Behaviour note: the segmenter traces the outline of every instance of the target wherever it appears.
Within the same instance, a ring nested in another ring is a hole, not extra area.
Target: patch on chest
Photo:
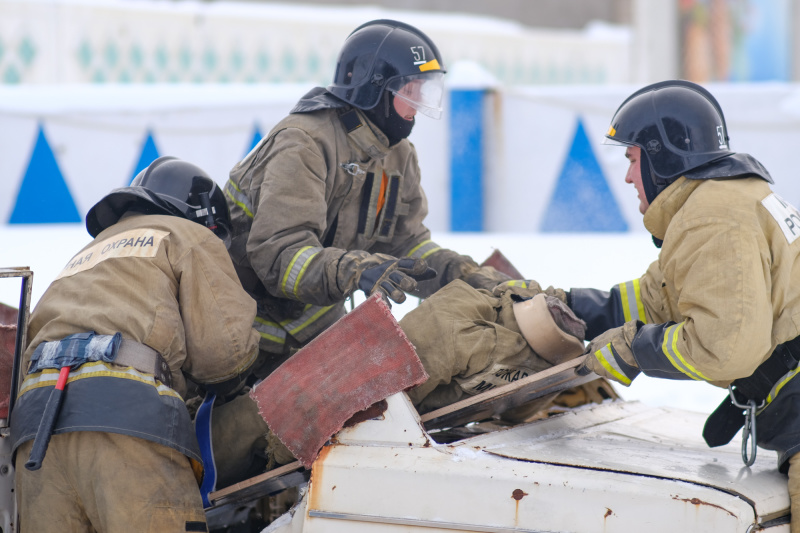
[[[793,206],[774,193],[772,193],[761,201],[762,204],[774,218],[783,232],[789,244],[793,243],[800,235],[800,212]]]

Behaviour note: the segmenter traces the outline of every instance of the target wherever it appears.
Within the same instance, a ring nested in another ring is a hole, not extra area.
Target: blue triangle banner
[[[579,117],[574,138],[554,191],[541,223],[540,232],[628,232],[628,225],[623,216],[591,147],[582,121]]]
[[[149,166],[155,160],[160,157],[158,150],[153,137],[152,132],[148,131],[140,156],[133,173],[128,182],[128,186],[138,174]]]
[[[8,224],[59,223],[80,223],[82,219],[77,208],[44,132],[40,123],[36,143],[18,194]]]

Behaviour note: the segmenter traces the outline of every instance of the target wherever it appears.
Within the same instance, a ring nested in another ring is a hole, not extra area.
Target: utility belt
[[[28,365],[27,373],[31,374],[46,369],[59,369],[66,366],[75,369],[83,363],[101,361],[133,368],[140,372],[150,374],[167,386],[172,387],[171,372],[167,363],[160,353],[146,345],[127,339],[122,339],[119,333],[113,336],[82,333],[69,336],[59,341],[44,342],[37,346]]]
[[[122,339],[121,334],[107,335],[98,335],[93,332],[85,332],[71,335],[60,340],[40,343],[33,352],[27,370],[29,375],[48,369],[59,369],[59,376],[47,402],[34,440],[29,458],[25,465],[28,470],[34,471],[41,468],[59,413],[70,371],[86,363],[99,361],[132,367],[141,372],[152,374],[165,385],[171,386],[171,375],[169,368],[161,355],[154,350],[140,343]]]
[[[800,360],[800,337],[791,340],[777,346],[769,358],[760,365],[751,376],[735,380],[729,387],[729,395],[707,419],[703,432],[704,441],[711,447],[717,447],[729,443],[735,434],[743,427],[742,456],[746,466],[752,465],[755,459],[757,439],[756,428],[756,415],[769,403],[774,400],[777,392],[776,385],[797,367]],[[750,451],[748,456],[748,441],[750,445]]]

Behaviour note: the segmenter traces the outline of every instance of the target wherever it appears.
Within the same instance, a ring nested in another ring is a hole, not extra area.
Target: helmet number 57
[[[409,47],[414,57],[414,65],[422,64],[426,62],[425,57],[425,51],[424,46],[415,46]]]

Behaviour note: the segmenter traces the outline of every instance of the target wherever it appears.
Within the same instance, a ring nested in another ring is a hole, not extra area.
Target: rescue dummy
[[[475,289],[457,279],[400,319],[400,326],[415,348],[430,379],[407,393],[421,414],[449,405],[470,396],[513,382],[583,354],[584,324],[556,297],[546,294],[535,281],[510,281],[497,286],[492,292]],[[546,408],[558,393],[505,412],[502,418],[510,422],[521,422]]]
[[[22,531],[153,531],[207,531],[198,482],[202,474],[200,453],[184,398],[194,386],[224,395],[240,388],[257,355],[258,334],[252,327],[257,305],[241,287],[223,241],[229,238],[229,215],[222,191],[200,168],[175,158],[161,157],[135,177],[130,187],[113,190],[87,213],[86,226],[94,240],[72,258],[43,295],[31,316],[28,348],[23,356],[24,377],[11,421],[11,437],[16,453],[16,490]],[[39,426],[57,380],[62,373],[66,378],[61,404],[43,460],[30,452],[40,441]]]
[[[800,307],[800,241],[793,221],[799,216],[797,210],[771,190],[772,177],[753,156],[731,151],[723,112],[714,97],[705,89],[687,81],[673,80],[650,85],[632,94],[618,109],[606,134],[607,142],[624,145],[630,165],[625,181],[636,186],[644,223],[660,250],[658,258],[641,278],[615,286],[610,292],[573,288],[566,298],[572,310],[587,323],[588,356],[579,373],[593,372],[627,386],[641,372],[656,378],[704,381],[728,389],[730,396],[708,419],[703,435],[710,447],[726,444],[744,424],[744,435],[751,440],[742,458],[749,463],[756,458],[755,437],[747,428],[757,427],[757,445],[778,452],[778,470],[788,473],[793,512],[792,532],[800,532],[800,426],[800,380],[796,380]]]
[[[426,382],[408,391],[409,397],[420,413],[432,411],[473,395],[510,383],[582,355],[585,326],[560,299],[554,296],[558,291],[551,288],[543,290],[536,281],[508,281],[490,291],[474,288],[458,279],[437,292],[403,317],[398,323],[413,346],[429,377]],[[243,396],[215,409],[214,449],[224,451],[215,455],[221,488],[267,469],[293,461],[293,455],[268,429],[254,402]],[[503,412],[501,419],[509,423],[520,423],[540,414],[556,400],[557,392]],[[600,394],[582,403],[616,397],[612,389],[604,395]],[[598,381],[597,386],[604,390],[608,385]]]

